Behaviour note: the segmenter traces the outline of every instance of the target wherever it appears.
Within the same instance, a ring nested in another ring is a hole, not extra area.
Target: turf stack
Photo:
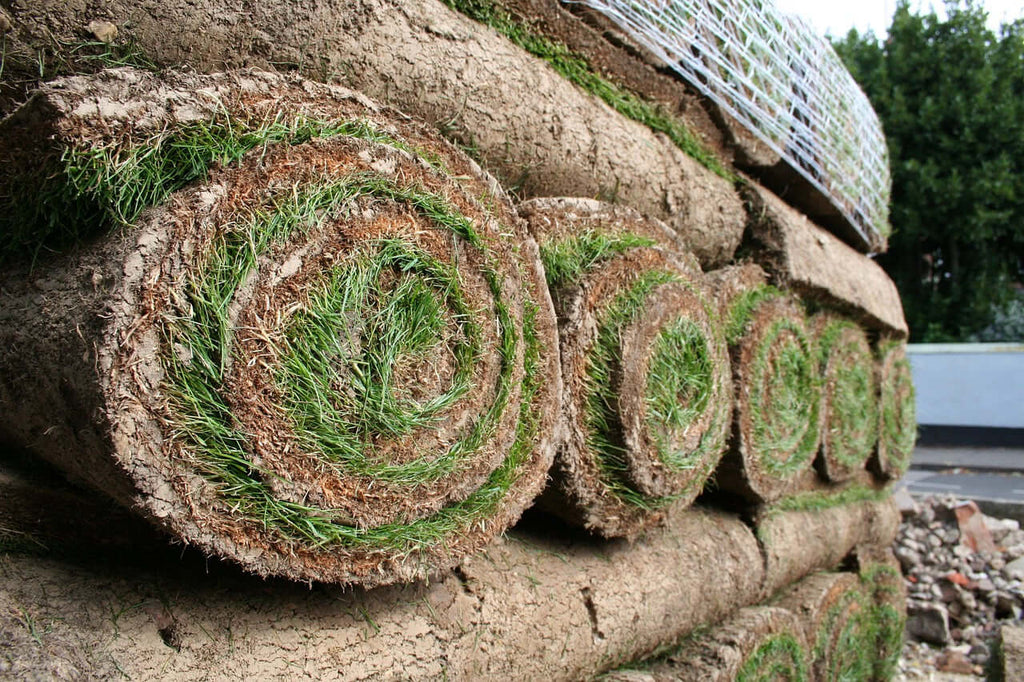
[[[820,427],[819,408],[819,377],[812,338],[808,333],[802,308],[792,297],[766,284],[766,275],[755,265],[740,265],[717,270],[710,276],[724,321],[731,357],[735,403],[731,446],[718,471],[716,481],[720,489],[741,495],[754,503],[771,503],[793,491],[811,465],[818,448]]]
[[[474,551],[513,523],[543,485],[553,452],[559,378],[554,319],[536,252],[502,191],[470,161],[431,131],[348,91],[257,72],[203,76],[119,70],[50,84],[2,124],[5,256],[36,254],[35,268],[13,267],[4,273],[0,353],[2,431],[59,467],[135,508],[181,539],[263,575],[374,585],[423,576]],[[75,244],[68,256],[49,255],[45,247]]]
[[[897,339],[883,338],[877,346],[877,379],[879,394],[878,446],[871,463],[872,467],[879,476],[886,479],[899,479],[909,467],[910,461],[917,435],[915,401],[910,364],[906,357],[906,342]]]
[[[563,515],[609,537],[632,536],[655,521],[668,503],[688,504],[699,494],[724,450],[730,414],[728,356],[717,319],[704,292],[701,273],[693,258],[680,255],[680,244],[668,228],[629,209],[579,199],[547,199],[528,202],[520,208],[538,242],[559,321],[567,440],[559,451],[556,480],[562,503],[555,505]]]
[[[840,482],[850,479],[855,473],[864,470],[876,446],[878,429],[878,409],[875,371],[871,349],[864,331],[851,322],[826,314],[820,314],[813,321],[821,382],[821,406],[822,434],[820,452],[816,464],[821,475],[831,482]]]

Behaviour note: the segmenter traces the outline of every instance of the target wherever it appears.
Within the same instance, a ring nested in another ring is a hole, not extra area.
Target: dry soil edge
[[[43,635],[35,649],[19,647],[17,658],[34,666],[96,672],[118,667],[134,678],[201,679],[203,675],[248,678],[381,679],[400,671],[409,679],[584,679],[629,660],[635,660],[702,624],[722,621],[738,608],[761,601],[765,577],[760,548],[752,530],[733,515],[692,509],[678,511],[636,543],[594,541],[552,533],[548,538],[518,529],[453,570],[442,572],[431,582],[367,590],[260,580],[221,565],[208,574],[197,561],[178,564],[174,551],[161,555],[159,539],[132,540],[107,551],[107,563],[0,553],[0,641],[16,641],[31,621]],[[0,477],[0,500],[17,488],[28,501],[34,488],[48,500],[67,500],[62,509],[78,509],[91,498],[71,492],[47,492],[6,469]],[[804,551],[796,555],[809,563],[792,574],[800,578],[833,558]],[[795,529],[806,526],[806,515],[778,514],[773,523]],[[817,547],[825,547],[827,514],[822,514]],[[0,506],[0,526],[9,527],[17,521]],[[43,538],[54,550],[62,542],[59,531]],[[867,542],[871,534],[865,527],[858,539]],[[130,555],[144,558],[122,563]]]
[[[545,62],[528,54],[492,30],[448,8],[439,0],[382,0],[252,3],[230,0],[168,0],[157,7],[139,0],[85,0],[75,3],[49,0],[11,8],[15,34],[26,45],[39,48],[55,37],[73,40],[82,37],[90,20],[110,20],[149,57],[161,65],[185,64],[205,72],[240,66],[294,67],[313,79],[335,80],[434,124],[476,150],[486,168],[528,196],[577,196],[609,198],[663,219],[681,235],[706,268],[728,262],[743,236],[744,206],[732,185],[683,153],[665,137],[627,119],[556,74]]]
[[[898,291],[894,283],[879,265],[821,228],[769,191],[753,183],[748,183],[742,191],[750,214],[748,231],[743,249],[769,272],[775,284],[793,289],[804,298],[818,301],[849,315],[868,329],[890,333],[906,339],[908,329]]]

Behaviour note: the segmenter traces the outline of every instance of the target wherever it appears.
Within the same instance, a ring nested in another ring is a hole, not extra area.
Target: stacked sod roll
[[[801,622],[794,614],[776,607],[761,606],[741,609],[727,621],[705,633],[694,636],[671,654],[645,667],[643,676],[631,676],[625,671],[614,672],[608,679],[618,682],[752,682],[763,680],[787,680],[791,682],[806,682],[810,679],[809,670],[810,663]]]
[[[767,284],[764,272],[757,265],[747,264],[724,268],[710,274],[709,278],[716,293],[730,350],[735,402],[731,446],[716,474],[716,483],[722,490],[739,495],[757,504],[771,503],[794,491],[811,466],[818,449],[820,430],[819,375],[813,339],[807,328],[803,309],[795,298]]]
[[[857,575],[850,573],[821,573],[809,577],[798,583],[774,602],[778,606],[796,614],[804,624],[806,640],[810,646],[812,678],[826,682],[838,682],[842,680],[868,680],[873,672],[876,639],[871,605]]]
[[[872,561],[862,563],[860,575],[864,591],[869,596],[871,613],[870,621],[874,629],[874,674],[872,679],[881,680],[891,680],[898,670],[898,660],[902,651],[906,620],[906,589],[899,563],[889,550],[885,550],[882,556]]]
[[[665,225],[629,209],[581,199],[541,199],[527,202],[519,207],[538,243],[558,317],[564,385],[565,442],[559,450],[555,475],[556,503],[547,505],[569,519],[607,537],[632,537],[658,519],[667,504],[688,504],[700,493],[724,450],[730,418],[729,360],[720,326],[694,259],[682,254],[682,245]]]
[[[878,444],[871,465],[876,474],[885,479],[898,479],[908,470],[917,435],[915,398],[910,365],[906,355],[906,341],[894,338],[882,338],[877,346],[878,422]]]
[[[821,409],[822,431],[820,451],[816,463],[819,472],[827,481],[840,482],[848,480],[858,472],[864,470],[876,446],[878,430],[878,404],[875,366],[871,349],[864,331],[851,322],[829,314],[818,314],[811,323],[815,335],[821,384]]]
[[[466,157],[431,131],[346,90],[255,72],[211,76],[119,70],[52,83],[0,126],[6,156],[3,196],[8,203],[8,257],[34,253],[35,264],[4,272],[0,354],[2,431],[72,474],[138,510],[180,539],[262,575],[372,585],[416,578],[454,564],[511,525],[543,486],[552,457],[558,417],[559,373],[554,317],[536,250],[502,191]],[[56,243],[71,253],[47,255]]]

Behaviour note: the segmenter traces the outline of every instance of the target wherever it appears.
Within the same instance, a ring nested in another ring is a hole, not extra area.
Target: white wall
[[[917,397],[917,421],[923,425],[939,425],[1024,428],[1024,344],[910,344],[908,350]]]

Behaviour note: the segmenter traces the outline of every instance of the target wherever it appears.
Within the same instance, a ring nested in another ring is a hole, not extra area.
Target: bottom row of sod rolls
[[[514,211],[501,191],[456,149],[425,129],[338,88],[304,87],[282,77],[181,76],[169,86],[123,72],[112,79],[132,78],[131,96],[181,104],[183,100],[216,112],[204,129],[211,144],[247,129],[258,139],[264,121],[280,126],[294,111],[273,111],[273,102],[319,89],[327,113],[348,118],[318,122],[315,134],[273,139],[217,168],[217,147],[209,149],[209,169],[183,188],[172,187],[126,226],[35,266],[33,277],[41,280],[83,267],[95,272],[93,281],[114,283],[83,328],[98,353],[76,384],[98,384],[104,443],[85,457],[112,458],[134,488],[132,503],[184,540],[266,575],[371,585],[428,576],[482,547],[514,522],[540,491],[552,461],[559,381],[554,320],[535,244],[518,228]],[[63,164],[75,159],[73,149],[106,145],[149,160],[180,146],[173,122],[163,123],[161,136],[102,138],[106,131],[132,122],[110,121],[102,113],[74,124]],[[133,194],[117,184],[136,180],[107,171],[103,197]],[[77,82],[53,95],[58,103],[81,87],[87,99],[94,84]],[[12,352],[3,357],[12,376],[25,372]],[[12,347],[25,347],[29,341],[8,329]],[[60,443],[42,452],[60,465]],[[16,290],[19,272],[4,282]],[[204,99],[216,87],[220,101]]]

